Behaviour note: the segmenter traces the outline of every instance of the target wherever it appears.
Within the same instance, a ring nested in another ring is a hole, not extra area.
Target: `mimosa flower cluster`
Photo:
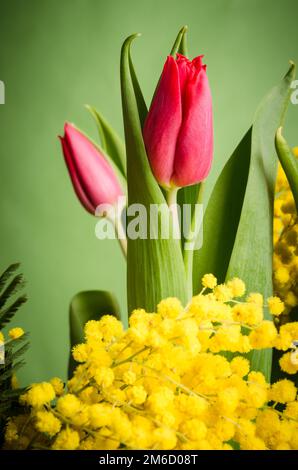
[[[298,219],[294,200],[285,174],[280,165],[279,167],[276,188],[276,197],[274,207],[274,278],[275,290],[277,294],[285,303],[286,309],[285,313],[289,312],[292,308],[298,305]],[[293,152],[298,159],[298,147],[294,147]]]
[[[176,298],[169,298],[160,302],[155,313],[148,313],[140,308],[132,312],[128,329],[124,330],[122,324],[115,317],[107,315],[96,321],[89,321],[85,326],[85,342],[74,347],[72,356],[79,363],[66,388],[60,379],[34,384],[20,397],[24,410],[23,414],[10,418],[6,430],[6,447],[16,449],[34,448],[69,449],[227,449],[298,449],[298,410],[297,391],[293,383],[286,379],[271,385],[267,383],[262,373],[250,370],[249,360],[242,355],[254,349],[277,347],[287,351],[298,336],[298,322],[282,326],[278,332],[273,322],[263,319],[264,308],[268,308],[273,315],[280,315],[285,307],[278,297],[273,297],[264,301],[262,295],[257,293],[245,294],[245,284],[237,278],[218,286],[214,275],[208,274],[203,277],[203,291],[184,308]],[[229,360],[223,355],[224,351],[234,352],[233,358]],[[293,357],[289,355],[286,361],[290,364]],[[297,371],[298,366],[293,363],[292,367]]]
[[[8,335],[10,340],[13,339],[17,339],[24,335],[24,331],[23,329],[19,327],[15,327],[15,328],[10,329]],[[5,339],[4,335],[2,331],[0,331],[0,344],[5,344]]]

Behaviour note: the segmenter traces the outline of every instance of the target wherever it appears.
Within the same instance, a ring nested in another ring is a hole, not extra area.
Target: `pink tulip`
[[[64,137],[60,137],[62,145],[65,160],[74,189],[80,201],[87,211],[95,216],[96,207],[101,204],[115,204],[120,196],[123,196],[123,192],[115,174],[112,168],[105,158],[87,137],[84,136],[79,130],[67,122],[64,129]]]
[[[171,55],[166,60],[158,87],[145,122],[143,133],[146,149],[153,173],[159,184],[168,189],[173,186],[182,187],[198,183],[206,178],[210,170],[213,151],[213,135],[212,102],[210,89],[206,73],[206,66],[202,64],[202,55],[191,61],[178,53],[176,61]]]

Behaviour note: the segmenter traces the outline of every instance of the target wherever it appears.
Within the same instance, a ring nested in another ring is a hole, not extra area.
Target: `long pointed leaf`
[[[221,282],[234,276],[239,276],[246,282],[247,290],[251,292],[255,291],[262,292],[266,296],[272,295],[272,216],[276,170],[276,163],[274,145],[275,130],[283,120],[289,99],[290,87],[295,71],[292,64],[290,69],[280,84],[272,89],[262,102],[257,111],[252,127],[245,136],[224,168],[213,190],[204,218],[204,241],[202,249],[195,253],[195,257],[193,277],[194,283],[200,289],[199,281],[205,272],[213,272]],[[255,351],[251,356],[252,368],[263,371],[268,379],[270,378],[271,361],[272,351]]]
[[[157,224],[150,218],[150,205],[155,204],[159,205],[167,203],[152,173],[147,157],[142,135],[142,127],[143,117],[140,111],[140,88],[136,83],[136,76],[132,73],[130,51],[130,45],[136,35],[128,38],[124,43],[121,54],[121,82],[123,113],[125,131],[127,158],[128,204],[142,204],[147,212],[147,220],[157,237],[156,239],[128,238],[127,279],[128,303],[128,311],[131,312],[134,308],[143,307],[152,312],[160,300],[168,296],[177,296],[183,302],[187,301],[186,281],[180,244],[178,240],[174,240],[172,236],[168,239],[161,239],[160,230],[161,215],[158,219]]]
[[[272,89],[262,102],[256,113],[253,125],[240,144],[224,168],[216,184],[211,196],[204,219],[204,243],[202,249],[195,254],[194,281],[198,285],[202,275],[207,272],[213,272],[221,283],[224,279],[236,276],[241,277],[246,283],[248,292],[259,291],[266,297],[272,295],[272,218],[276,169],[274,142],[275,131],[283,120],[289,100],[290,87],[295,71],[293,64],[280,84]],[[271,360],[272,352],[269,350],[252,353],[251,359],[253,368],[264,372],[267,378],[270,378]]]
[[[170,54],[171,55],[174,57],[176,56],[177,52],[184,54],[186,51],[186,38],[185,38],[188,27],[187,26],[183,26],[180,30],[172,47]]]
[[[200,281],[204,274],[209,273],[215,273],[219,283],[224,282],[228,268],[231,255],[240,218],[247,181],[251,147],[251,128],[244,137],[223,169],[216,183],[212,193],[204,216],[203,225],[203,235],[204,239],[202,248],[194,253],[194,266],[193,277],[194,293],[199,292],[202,287]]]
[[[251,292],[257,291],[262,292],[266,299],[273,294],[272,275],[273,237],[272,232],[274,195],[277,165],[277,161],[274,157],[275,153],[274,140],[276,128],[282,124],[290,97],[291,87],[295,72],[295,68],[292,64],[290,69],[280,84],[272,89],[263,101],[257,111],[252,129],[251,150],[251,159],[245,195],[236,237],[227,274],[227,279],[237,275],[246,282],[247,290]],[[271,372],[272,350],[254,351],[251,355],[251,364],[253,369],[262,371],[269,381]],[[268,311],[266,317],[270,319],[270,315]]]
[[[124,178],[126,173],[125,164],[125,150],[124,145],[120,138],[112,128],[98,111],[93,107],[87,104],[86,107],[91,114],[95,120],[99,133],[102,147],[105,152],[113,161],[119,170],[123,174]]]
[[[218,278],[219,282],[223,282],[225,279],[236,236],[244,199],[251,160],[252,146],[252,129],[255,128],[257,123],[255,123],[246,134],[226,164],[219,177],[212,192],[204,218],[204,243],[202,248],[195,253],[194,273],[193,277],[194,281],[194,285],[197,285],[197,292],[201,289],[200,280],[203,274],[207,272],[213,272]],[[270,143],[270,136],[267,136],[270,147],[271,164],[274,166],[273,158],[274,152],[272,140]],[[291,68],[280,87],[289,83],[293,71]],[[287,91],[280,99],[287,103]],[[274,89],[276,97],[282,91],[278,89]],[[281,119],[283,108],[279,113],[279,119]],[[270,101],[268,104],[270,115]],[[268,184],[265,180],[265,186]],[[259,113],[262,112],[260,107]],[[264,135],[266,130],[263,129]],[[272,92],[267,96],[272,95]],[[273,119],[272,116],[269,121]]]
[[[144,99],[134,68],[132,60],[130,54],[129,56],[129,69],[133,88],[135,96],[141,127],[143,128],[148,111],[147,106]]]
[[[184,33],[181,40],[180,46],[178,50],[179,53],[187,57],[188,55],[187,37],[187,26],[185,26],[184,29]]]
[[[296,206],[297,211],[298,213],[298,160],[293,154],[291,150],[283,136],[281,132],[283,128],[279,128],[277,131],[275,141],[276,150],[281,164],[289,182],[290,187],[293,194]]]

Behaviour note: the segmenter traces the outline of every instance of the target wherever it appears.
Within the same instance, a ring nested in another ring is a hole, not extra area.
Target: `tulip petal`
[[[169,56],[164,66],[160,81],[149,112],[146,119],[143,132],[145,145],[152,170],[158,182],[162,185],[169,186],[173,170],[176,143],[182,120],[182,111],[178,69],[175,59],[171,56]]]
[[[69,171],[76,192],[85,208],[94,215],[97,206],[102,203],[113,204],[117,201],[117,198],[123,194],[121,187],[115,176],[114,171],[90,140],[71,124],[65,124],[65,136],[63,140],[63,149],[66,150],[65,155],[66,163],[70,164]]]
[[[94,210],[92,205],[85,194],[76,173],[76,169],[67,145],[64,138],[60,137],[61,142],[66,165],[67,166],[74,190],[79,200],[85,209],[94,216]]]
[[[183,97],[185,89],[186,83],[191,79],[192,79],[196,70],[193,66],[191,61],[186,57],[179,53],[177,53],[177,57],[176,62],[178,68],[179,76],[180,87],[181,99],[183,102]]]
[[[209,172],[212,161],[213,145],[212,99],[207,77],[205,70],[203,67],[189,79],[185,78],[187,64],[183,63],[182,74],[181,72],[183,92],[183,119],[177,142],[175,155],[174,170],[172,181],[176,186],[186,186],[196,183],[205,179]]]

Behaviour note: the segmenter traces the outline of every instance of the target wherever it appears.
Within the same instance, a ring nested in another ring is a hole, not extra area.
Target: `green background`
[[[220,169],[250,124],[255,109],[264,94],[287,71],[289,58],[298,62],[297,34],[298,2],[294,0],[150,0],[122,0],[114,1],[90,0],[0,0],[0,79],[6,84],[6,104],[0,106],[0,189],[1,243],[0,270],[13,261],[20,260],[27,280],[28,303],[19,313],[14,322],[30,332],[31,348],[27,356],[27,365],[19,375],[23,384],[57,375],[65,377],[69,345],[68,334],[68,307],[71,297],[80,290],[95,288],[112,290],[125,307],[125,266],[117,241],[97,241],[94,231],[96,221],[81,208],[74,195],[64,164],[57,135],[62,133],[64,120],[70,120],[96,138],[96,130],[83,105],[89,103],[99,108],[122,136],[119,78],[119,55],[122,42],[132,32],[144,33],[135,43],[133,52],[135,64],[146,99],[150,99],[166,56],[178,30],[184,23],[189,26],[190,55],[204,54],[213,93],[215,130],[215,159],[208,185],[209,192]],[[291,105],[288,114],[286,135],[291,145],[298,145],[297,124],[298,106]]]

